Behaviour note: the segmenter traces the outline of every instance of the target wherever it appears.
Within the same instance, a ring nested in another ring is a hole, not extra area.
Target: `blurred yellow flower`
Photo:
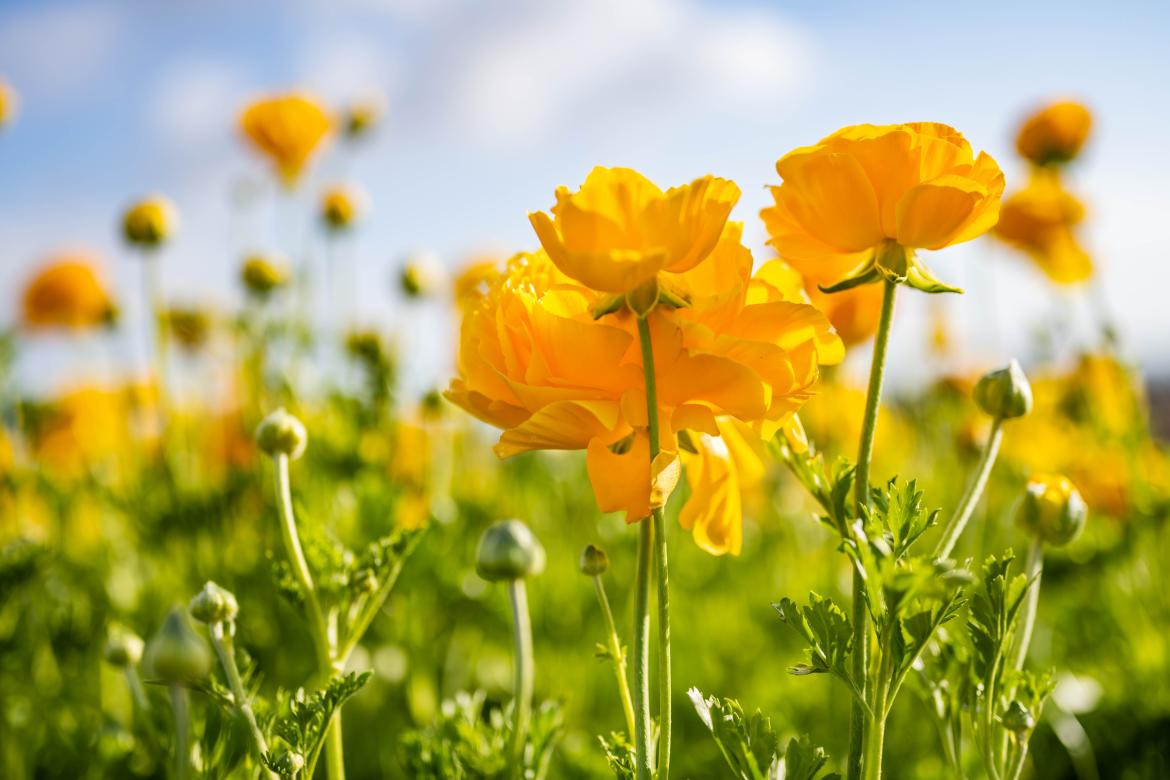
[[[171,334],[180,345],[189,351],[196,351],[204,346],[210,333],[212,317],[207,310],[194,307],[175,307],[166,312],[166,321]]]
[[[627,293],[663,271],[682,273],[696,266],[710,254],[741,191],[732,181],[706,176],[663,192],[654,183],[632,169],[596,167],[576,193],[559,186],[551,215],[534,211],[529,218],[546,253],[564,275],[592,289],[612,293]]]
[[[865,125],[845,127],[810,147],[799,148],[782,157],[776,165],[783,184],[770,188],[776,205],[760,211],[772,240],[781,257],[810,279],[826,285],[873,270],[929,288],[934,284],[914,258],[914,249],[939,249],[976,238],[995,224],[1005,180],[996,162],[984,152],[975,155],[967,141],[955,129],[939,123],[913,123],[883,126]]]
[[[68,391],[48,403],[31,432],[31,448],[34,458],[52,475],[75,479],[87,469],[125,453],[132,439],[129,411],[125,392],[121,389],[86,385]]]
[[[999,239],[1025,252],[1052,281],[1061,284],[1070,284],[1086,280],[1093,274],[1092,260],[1079,243],[1073,229],[1083,220],[1085,211],[1080,201],[1065,190],[1054,175],[1035,176],[1027,187],[1004,200],[999,221],[992,233]]]
[[[320,210],[322,221],[330,230],[339,232],[351,227],[358,217],[361,211],[361,195],[354,189],[342,186],[334,186],[325,191],[321,200]]]
[[[680,510],[679,521],[683,528],[691,530],[697,546],[714,555],[731,554],[738,555],[742,548],[742,497],[762,482],[765,472],[764,462],[760,453],[760,439],[738,422],[728,417],[719,420],[719,435],[701,434],[692,438],[696,452],[681,451],[681,457],[692,496]]]
[[[331,119],[320,103],[310,96],[299,94],[287,94],[259,100],[246,108],[240,119],[242,131],[255,148],[270,159],[286,184],[292,185],[296,182],[304,168],[331,128]]]
[[[720,437],[720,418],[732,417],[748,424],[756,437],[768,437],[787,423],[811,394],[820,364],[840,360],[843,349],[827,320],[781,280],[751,277],[752,255],[740,242],[740,226],[732,224],[710,254],[710,260],[684,273],[667,273],[667,284],[692,300],[690,307],[674,310],[658,307],[649,316],[654,352],[662,434],[660,460],[650,464],[642,364],[634,316],[626,310],[596,321],[591,312],[600,295],[564,275],[543,252],[512,257],[505,271],[487,282],[488,290],[479,303],[466,311],[461,332],[458,374],[446,397],[481,419],[504,429],[495,451],[503,458],[533,449],[584,449],[597,503],[603,511],[625,510],[629,522],[639,521],[678,476],[677,437],[683,431]],[[730,550],[732,537],[722,534]]]
[[[123,235],[129,243],[146,248],[153,248],[159,246],[168,239],[177,226],[177,212],[169,200],[160,196],[153,196],[135,203],[125,213],[122,221]]]
[[[1023,122],[1016,140],[1017,151],[1024,157],[1037,165],[1057,164],[1067,162],[1076,157],[1086,141],[1092,128],[1092,115],[1084,105],[1074,101],[1060,101],[1049,104],[1037,111]]]
[[[22,323],[30,329],[66,328],[78,330],[111,324],[116,315],[116,308],[106,288],[95,270],[93,257],[67,252],[50,259],[49,263],[39,270],[25,286],[22,302]]]
[[[0,78],[0,129],[11,122],[15,117],[17,113],[19,105],[19,101],[17,93],[7,82]]]
[[[240,275],[241,280],[248,293],[258,298],[264,299],[273,291],[287,284],[289,276],[288,271],[283,262],[257,254],[246,258],[241,268]]]
[[[490,259],[476,259],[467,264],[456,277],[454,283],[454,296],[457,307],[461,310],[465,310],[479,303],[486,295],[493,279],[499,276],[500,272],[499,268],[500,264],[496,258]]]

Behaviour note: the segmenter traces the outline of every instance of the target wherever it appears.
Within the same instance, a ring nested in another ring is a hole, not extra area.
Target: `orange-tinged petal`
[[[627,524],[636,522],[650,515],[650,473],[649,440],[643,435],[636,435],[629,450],[621,454],[614,453],[600,437],[588,441],[586,459],[587,470],[599,509],[603,512],[625,511]]]
[[[985,188],[971,181],[957,176],[948,175],[929,182],[925,182],[910,189],[898,206],[898,242],[904,247],[935,249],[948,245],[957,235],[974,211],[976,206],[986,195]]]
[[[522,423],[504,432],[494,449],[498,457],[505,458],[534,449],[582,449],[592,440],[598,437],[613,436],[619,429],[620,421],[618,403],[610,401],[564,401],[551,404],[539,410]]]
[[[875,246],[884,238],[876,193],[861,164],[850,155],[819,151],[796,150],[778,161],[776,168],[785,183],[774,192],[778,205],[785,207],[799,225],[822,242],[842,253],[857,252]]]

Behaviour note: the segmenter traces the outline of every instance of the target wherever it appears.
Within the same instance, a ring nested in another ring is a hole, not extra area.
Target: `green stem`
[[[658,626],[659,632],[659,672],[660,742],[658,750],[658,780],[669,779],[672,723],[671,639],[670,634],[669,595],[668,543],[662,507],[652,509],[652,520],[657,543],[655,553],[655,565],[657,573]],[[660,453],[660,431],[652,341],[648,317],[638,317],[638,324],[646,392],[649,444],[649,455],[651,467]]]
[[[134,701],[140,712],[144,713],[150,711],[150,705],[137,668],[134,664],[127,664],[124,668],[125,676]]]
[[[381,611],[402,570],[406,558],[400,558],[369,601],[361,608],[348,633],[345,640],[337,654],[338,663],[345,665],[353,651],[362,639],[377,615]]]
[[[884,378],[884,373],[897,284],[887,280],[884,284],[881,312],[875,339],[857,460],[855,491],[855,513],[860,521],[863,509],[868,507],[870,499],[869,473]],[[864,582],[861,573],[854,567],[852,578],[852,611],[851,618],[853,634],[852,674],[860,684],[867,687],[869,655],[868,617],[865,605]],[[859,780],[862,774],[862,754],[865,743],[866,715],[860,702],[854,701],[851,708],[849,753],[847,764],[847,777],[851,780]],[[863,686],[863,697],[867,694]]]
[[[1042,540],[1037,535],[1032,541],[1029,547],[1026,562],[1026,573],[1029,589],[1026,599],[1020,632],[1018,636],[1013,663],[1016,670],[1022,670],[1029,650],[1031,638],[1037,613],[1040,587],[1040,580],[1042,572],[1043,544]]]
[[[635,578],[635,622],[633,636],[633,677],[634,681],[633,702],[635,713],[635,743],[637,767],[636,780],[649,780],[652,774],[651,727],[649,688],[650,577],[652,564],[653,525],[644,519],[639,525],[639,539]]]
[[[984,491],[1001,443],[1003,418],[996,415],[993,420],[988,438],[984,445],[979,462],[974,475],[959,503],[954,515],[950,519],[936,548],[934,558],[945,559],[950,555],[980,499]]]
[[[189,701],[186,689],[179,684],[171,684],[170,690],[176,738],[175,746],[176,762],[176,780],[186,780],[190,775],[189,714]]]
[[[212,643],[229,683],[237,710],[247,723],[252,736],[258,759],[262,761],[264,756],[268,751],[266,740],[258,725],[235,660],[232,634],[230,630],[225,633],[223,622],[216,622],[209,625],[209,631]]]
[[[534,665],[532,632],[527,602],[526,587],[522,578],[510,580],[508,587],[513,615],[515,652],[514,669],[515,673],[514,688],[514,721],[512,739],[512,754],[517,777],[524,777],[524,764],[525,742],[530,719],[534,684]]]
[[[318,672],[324,685],[342,668],[337,661],[334,643],[330,641],[328,623],[320,605],[311,573],[300,543],[292,506],[288,455],[278,454],[273,457],[277,498],[284,546],[308,612],[308,622],[318,661]],[[345,780],[341,715],[339,710],[334,716],[329,727],[325,750],[329,780]]]
[[[620,696],[626,721],[627,735],[633,735],[635,731],[634,712],[630,690],[627,679],[625,654],[622,649],[614,618],[601,576],[595,574],[593,578],[596,591],[606,625],[608,646],[612,658]]]
[[[153,354],[153,372],[157,385],[157,395],[160,429],[165,431],[167,418],[168,396],[167,369],[169,349],[169,333],[167,328],[165,307],[162,291],[160,259],[158,251],[150,250],[142,253],[141,259],[144,270],[144,290],[147,305]]]

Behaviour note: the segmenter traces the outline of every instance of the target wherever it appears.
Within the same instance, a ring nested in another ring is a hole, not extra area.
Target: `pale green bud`
[[[1057,475],[1039,475],[1031,477],[1027,485],[1017,513],[1017,523],[1029,532],[1039,537],[1045,542],[1054,546],[1063,546],[1074,540],[1083,529],[1087,518],[1087,505],[1073,484],[1065,477]]]
[[[279,408],[267,416],[259,425],[256,431],[256,441],[260,449],[271,456],[286,455],[293,460],[300,458],[307,445],[307,432],[302,422],[283,408]]]
[[[974,399],[981,409],[992,416],[1007,419],[1022,417],[1031,411],[1033,403],[1032,392],[1028,379],[1017,361],[1013,359],[1006,367],[987,373],[979,380],[974,389]]]
[[[233,594],[209,580],[200,592],[189,602],[189,611],[192,617],[201,622],[211,624],[234,620],[238,612],[238,604]]]
[[[207,676],[210,670],[210,657],[205,641],[196,634],[189,624],[181,608],[176,607],[170,612],[158,633],[151,639],[146,652],[146,662],[149,673],[167,683],[178,683],[199,680]]]
[[[584,549],[580,557],[579,566],[581,572],[588,576],[597,576],[602,574],[608,569],[609,563],[608,557],[604,550],[592,544],[588,544]]]
[[[526,525],[518,520],[512,519],[496,523],[487,529],[481,539],[477,556],[476,570],[481,577],[491,581],[519,579],[542,572],[546,561],[543,547]]]
[[[117,625],[112,625],[109,630],[104,651],[105,660],[112,665],[118,667],[136,666],[141,659],[144,647],[143,640],[127,628]]]

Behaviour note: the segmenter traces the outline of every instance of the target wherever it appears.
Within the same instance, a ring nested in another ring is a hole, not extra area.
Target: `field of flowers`
[[[160,284],[180,215],[164,196],[145,197],[120,215],[127,256],[143,273],[151,375],[77,385],[50,398],[22,392],[9,367],[44,332],[79,340],[124,327],[118,294],[83,252],[49,257],[5,303],[17,312],[0,345],[0,778],[742,778],[1157,778],[1170,776],[1170,546],[1170,454],[1152,433],[1140,368],[1128,364],[1105,312],[1093,341],[1023,366],[1005,353],[991,369],[951,372],[896,394],[882,385],[905,357],[887,347],[900,300],[931,295],[938,321],[923,339],[942,365],[955,348],[946,326],[947,303],[961,293],[933,261],[956,243],[993,242],[1039,269],[1058,288],[1092,289],[1095,265],[1078,237],[1086,210],[1066,182],[1094,125],[1087,108],[1065,100],[1040,106],[1018,129],[1016,149],[1031,173],[1015,182],[956,128],[933,122],[845,127],[760,163],[773,203],[758,214],[735,213],[738,183],[709,175],[663,187],[632,169],[597,167],[580,183],[550,181],[547,201],[531,204],[531,241],[512,256],[478,260],[449,275],[424,261],[405,266],[399,282],[405,296],[441,303],[460,324],[451,381],[416,399],[402,394],[396,334],[344,327],[345,280],[316,277],[295,249],[239,258],[244,307],[231,312],[172,306]],[[273,199],[289,198],[326,154],[354,153],[383,120],[377,104],[332,107],[293,91],[257,100],[239,116],[239,138],[271,166]],[[290,232],[317,231],[331,247],[366,216],[358,191],[339,186],[314,195],[315,214],[286,209]],[[17,121],[17,90],[0,81],[0,126]],[[742,220],[763,221],[769,248],[748,249]],[[859,355],[869,380],[852,383],[838,365]],[[225,401],[203,391],[209,376],[231,388]]]

